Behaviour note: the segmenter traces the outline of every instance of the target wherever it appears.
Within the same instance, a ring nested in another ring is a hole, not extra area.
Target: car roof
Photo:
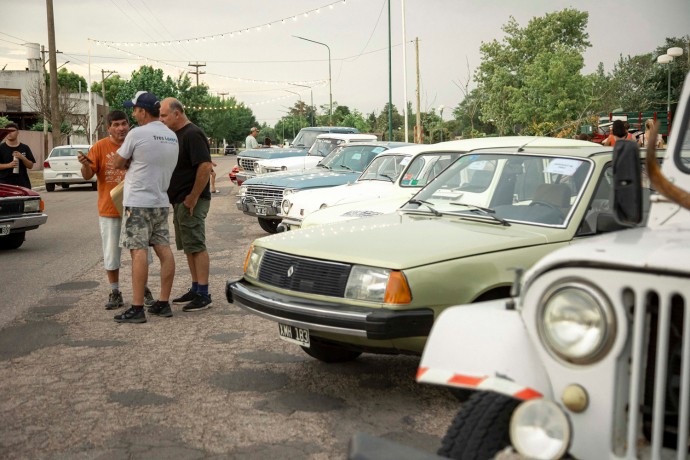
[[[466,139],[431,144],[429,150],[466,150],[466,151],[484,148],[515,147],[521,147],[525,146],[534,147],[593,147],[602,145],[591,142],[573,139],[548,137],[528,136],[505,136],[501,137],[489,137]]]
[[[54,147],[53,148],[53,149],[70,148],[90,148],[91,146],[92,145],[84,144],[76,144],[72,145],[62,145]]]
[[[373,141],[377,139],[375,135],[371,134],[353,133],[325,133],[317,136],[317,139],[332,139],[347,140],[360,139],[369,140]]]

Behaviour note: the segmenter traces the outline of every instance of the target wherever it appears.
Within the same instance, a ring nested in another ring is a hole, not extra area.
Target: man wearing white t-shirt
[[[175,260],[170,248],[168,222],[169,204],[167,190],[177,162],[179,148],[176,134],[159,121],[160,102],[153,94],[140,90],[132,100],[124,103],[124,107],[133,107],[132,115],[139,126],[129,132],[117,153],[114,164],[117,169],[127,169],[124,182],[122,231],[120,237],[120,246],[131,251],[132,267],[132,307],[114,318],[116,322],[133,323],[145,323],[144,302],[144,287],[148,278],[147,247],[152,246],[161,263],[161,286],[160,297],[154,305],[156,311],[162,312],[159,316],[173,316],[169,306],[169,299],[175,272]]]

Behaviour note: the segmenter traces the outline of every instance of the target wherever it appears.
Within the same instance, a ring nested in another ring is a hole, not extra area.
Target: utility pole
[[[59,109],[58,93],[57,74],[56,49],[54,19],[53,4],[52,0],[46,0],[49,51],[50,61],[50,97],[51,115],[53,146],[61,145],[61,115]]]
[[[421,123],[420,102],[420,83],[419,60],[419,48],[418,44],[419,40],[417,36],[415,39],[416,67],[416,130],[415,143],[422,143],[422,127]]]
[[[204,74],[207,72],[203,71],[199,71],[199,67],[204,67],[207,65],[204,63],[202,64],[197,61],[196,63],[189,63],[188,66],[193,67],[195,67],[196,70],[192,72],[188,72],[195,75],[196,75],[196,86],[199,86],[199,76],[200,74]]]
[[[47,114],[48,112],[48,105],[49,107],[46,80],[46,72],[45,68],[46,62],[45,55],[46,51],[44,45],[41,45],[42,65],[41,82],[43,113],[43,150],[44,158],[48,157],[48,123],[49,123]]]
[[[108,106],[106,98],[105,85],[105,80],[110,76],[117,72],[116,71],[108,70],[101,69],[102,77],[102,95],[104,108]],[[108,72],[108,75],[105,75],[106,72]]]
[[[389,96],[388,119],[388,138],[389,142],[394,140],[392,136],[393,132],[392,121],[393,121],[392,114],[392,64],[391,19],[391,11],[390,0],[388,0],[388,53],[389,75]]]

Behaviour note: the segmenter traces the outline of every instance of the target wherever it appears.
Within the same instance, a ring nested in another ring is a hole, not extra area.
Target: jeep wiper
[[[454,202],[450,202],[451,205],[464,206],[470,208],[470,211],[475,211],[481,214],[489,217],[505,226],[510,226],[510,223],[504,219],[499,217],[495,215],[495,210],[493,209],[466,203]]]
[[[435,215],[441,217],[443,214],[434,208],[432,203],[428,202],[429,201],[413,199],[407,202],[411,204],[424,205]]]

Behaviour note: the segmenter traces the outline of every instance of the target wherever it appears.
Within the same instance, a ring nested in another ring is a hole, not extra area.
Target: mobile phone
[[[81,151],[78,151],[78,154],[80,154],[86,158],[87,162],[92,164],[94,162],[89,158],[88,157],[88,156]]]

